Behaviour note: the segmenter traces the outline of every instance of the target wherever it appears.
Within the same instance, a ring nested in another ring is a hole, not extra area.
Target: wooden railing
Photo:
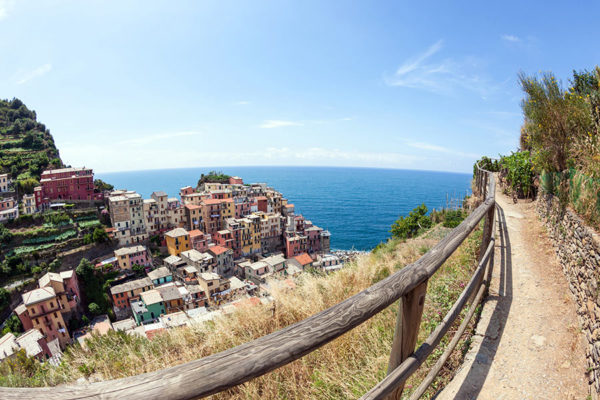
[[[400,299],[396,328],[391,352],[387,377],[361,398],[366,399],[399,398],[405,382],[433,351],[466,305],[470,303],[469,310],[445,351],[419,387],[414,392],[410,399],[420,397],[431,383],[458,342],[483,295],[490,278],[493,261],[494,237],[495,183],[492,173],[478,169],[475,178],[474,193],[484,200],[464,221],[417,261],[365,290],[334,306],[286,328],[223,352],[166,369],[125,378],[101,382],[38,388],[0,388],[0,399],[88,399],[92,398],[113,399],[192,399],[204,397],[228,389],[287,364],[315,350],[359,325]],[[442,321],[420,347],[414,350],[423,309],[428,280],[483,219],[485,223],[478,266],[462,293]]]

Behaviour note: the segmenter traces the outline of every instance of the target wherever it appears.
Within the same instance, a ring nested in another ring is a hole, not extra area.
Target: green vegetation
[[[10,303],[10,296],[9,292],[5,289],[4,288],[0,288],[0,311],[3,311]]]
[[[571,205],[579,215],[596,228],[600,225],[600,69],[596,67],[593,71],[574,71],[566,90],[551,72],[530,76],[520,73],[519,80],[525,95],[521,104],[524,116],[524,122],[521,129],[520,151],[501,157],[497,164],[488,159],[479,160],[483,168],[493,171],[500,169],[500,179],[515,194],[520,197],[534,197],[538,186],[545,192],[558,196],[563,206]]]
[[[206,174],[201,174],[201,176],[198,182],[198,187],[203,184],[206,183],[228,183],[229,181],[230,176],[225,174],[221,171],[217,171],[213,170]]]
[[[6,335],[4,334],[11,332],[14,334],[17,334],[23,332],[23,327],[21,322],[19,318],[14,314],[12,314],[6,321],[5,327],[2,331],[2,335]]]
[[[433,226],[441,223],[443,227],[450,228],[455,228],[466,218],[467,212],[461,209],[454,210],[450,209],[434,210],[428,215],[428,209],[424,203],[410,211],[409,216],[400,217],[391,227],[392,238],[399,239],[407,239],[419,236]],[[375,248],[375,250],[379,249],[385,243],[382,243]]]
[[[409,215],[404,217],[400,217],[392,226],[390,231],[393,237],[402,239],[406,239],[418,236],[418,235],[431,227],[431,219],[427,214],[429,209],[423,204],[422,204],[411,211],[410,211]]]
[[[17,98],[10,100],[0,100],[0,173],[9,172],[19,190],[19,194],[26,193],[32,193],[33,189],[38,183],[44,169],[64,167],[59,154],[49,130],[46,129],[45,125],[37,121],[35,111],[30,110]]]
[[[0,366],[0,385],[13,386],[42,386],[73,382],[82,377],[93,376],[97,379],[114,379],[162,369],[220,352],[291,325],[344,300],[412,263],[439,240],[437,236],[429,233],[411,240],[392,239],[381,247],[381,251],[360,257],[342,270],[332,274],[303,274],[298,278],[296,290],[275,290],[273,294],[277,312],[269,305],[242,307],[226,317],[207,323],[166,330],[150,339],[111,330],[107,335],[91,337],[85,349],[78,345],[69,347],[65,352],[61,364],[56,367],[37,363],[32,367],[24,359],[25,366]],[[223,393],[214,395],[214,399],[279,399],[283,397],[291,399],[339,399],[358,398],[385,377],[396,321],[397,303],[328,344],[292,363]],[[463,289],[476,265],[482,230],[476,229],[429,281],[418,343],[422,343],[440,321]],[[424,397],[429,398],[450,379],[452,370],[460,365],[463,354],[469,343],[468,332],[461,340],[443,370]],[[449,341],[446,336],[441,345],[407,383],[406,396],[416,387],[436,361]],[[435,227],[442,234],[447,233],[447,228]]]
[[[94,182],[94,188],[100,191],[112,191],[114,188],[114,186],[105,182],[100,179],[95,179]]]
[[[112,272],[104,274],[100,271],[96,271],[93,265],[87,259],[83,258],[76,269],[76,273],[82,287],[81,290],[85,301],[90,307],[89,312],[96,315],[101,314],[109,314],[112,318],[114,313],[111,306],[107,290],[110,285],[110,280],[114,278],[117,272]]]

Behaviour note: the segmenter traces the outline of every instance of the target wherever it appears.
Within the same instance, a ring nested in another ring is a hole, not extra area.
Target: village
[[[161,191],[153,192],[148,200],[132,190],[98,191],[94,185],[93,170],[85,168],[63,168],[42,172],[40,184],[31,195],[23,195],[19,205],[16,197],[4,197],[0,205],[0,221],[18,219],[19,213],[28,214],[44,213],[71,204],[99,204],[98,213],[111,223],[104,230],[115,250],[94,260],[92,275],[112,274],[104,294],[110,301],[110,312],[98,314],[98,305],[91,301],[75,269],[47,272],[37,280],[37,288],[21,293],[22,302],[12,310],[22,324],[23,334],[6,333],[0,340],[0,360],[9,357],[21,349],[28,355],[57,365],[66,347],[76,342],[85,347],[87,338],[114,330],[150,338],[166,329],[203,322],[234,312],[237,307],[270,303],[272,290],[293,290],[296,284],[294,278],[305,272],[326,273],[340,269],[352,255],[336,255],[330,251],[330,233],[295,212],[294,206],[279,192],[263,183],[245,184],[240,177],[228,177],[226,182],[205,182],[195,187],[182,187],[177,199]],[[0,191],[7,192],[10,176],[0,175]]]

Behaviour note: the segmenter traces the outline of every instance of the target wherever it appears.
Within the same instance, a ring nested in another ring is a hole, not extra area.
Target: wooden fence
[[[38,388],[0,388],[0,398],[5,399],[129,399],[196,399],[228,389],[287,364],[313,351],[349,331],[399,300],[399,309],[387,376],[366,394],[361,399],[399,399],[405,382],[432,352],[468,303],[470,307],[460,326],[443,354],[410,399],[420,397],[431,383],[458,342],[483,295],[490,278],[493,264],[495,212],[495,184],[493,174],[478,168],[475,176],[474,194],[483,201],[464,221],[417,261],[394,274],[342,302],[291,326],[228,350],[180,365],[153,372],[109,381]],[[482,219],[485,221],[479,263],[469,282],[446,316],[421,346],[415,349],[424,303],[428,280],[469,235]]]

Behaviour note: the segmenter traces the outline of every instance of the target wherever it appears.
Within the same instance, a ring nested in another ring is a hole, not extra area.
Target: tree
[[[19,318],[16,315],[12,314],[6,321],[5,326],[5,330],[8,330],[8,332],[3,332],[4,334],[9,332],[16,333],[14,334],[19,333],[23,331],[23,327],[21,322]]]
[[[403,239],[411,238],[416,236],[424,230],[431,228],[431,220],[429,216],[427,216],[428,210],[424,203],[422,204],[411,211],[410,211],[409,215],[404,217],[400,217],[392,226],[391,230],[392,236]]]
[[[2,224],[0,224],[0,243],[5,244],[7,244],[11,242],[13,238],[13,236],[9,229],[8,229]]]
[[[578,141],[585,140],[592,128],[591,114],[584,97],[574,92],[573,88],[568,92],[563,89],[552,73],[543,74],[540,78],[528,76],[522,73],[519,76],[519,81],[526,96],[521,104],[525,119],[521,134],[522,134],[521,142],[531,148],[533,162],[538,171],[561,172],[574,165],[576,161],[571,155],[572,145]]]
[[[100,227],[96,227],[93,233],[93,241],[96,243],[104,243],[108,241],[109,239],[107,234],[104,228]]]
[[[10,302],[10,294],[6,289],[2,288],[0,288],[0,310],[2,310],[9,306]]]
[[[103,312],[102,311],[99,306],[95,303],[94,304],[93,302],[88,305],[88,309],[91,314],[95,315],[99,315]]]
[[[138,275],[142,275],[144,273],[145,269],[145,267],[141,265],[137,264],[135,264],[132,266],[132,270]]]

